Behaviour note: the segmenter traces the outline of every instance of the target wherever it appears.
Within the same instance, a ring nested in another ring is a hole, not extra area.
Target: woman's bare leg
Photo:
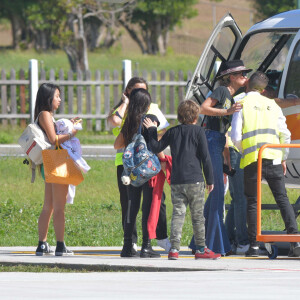
[[[43,241],[43,242],[47,240],[47,237],[50,220],[53,212],[52,188],[52,184],[48,183],[45,183],[45,192],[44,203],[43,208],[38,221],[39,241]]]
[[[65,221],[65,206],[67,198],[68,189],[68,185],[56,184],[52,184],[52,188],[53,210],[53,221],[56,238],[57,241],[64,241]]]

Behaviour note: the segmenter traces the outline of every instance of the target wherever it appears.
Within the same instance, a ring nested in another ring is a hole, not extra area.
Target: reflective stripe
[[[276,130],[271,128],[268,128],[264,129],[259,129],[244,133],[242,137],[242,139],[244,139],[255,136],[261,134],[270,134],[275,135],[278,139],[279,137],[277,133],[276,135]]]
[[[242,157],[246,157],[244,156],[250,153],[254,152],[258,149],[262,147],[262,146],[266,144],[271,144],[269,143],[257,143],[259,144],[255,145],[243,150]]]

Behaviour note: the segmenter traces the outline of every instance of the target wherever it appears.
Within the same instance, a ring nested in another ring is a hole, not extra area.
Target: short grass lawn
[[[66,205],[66,234],[65,238],[67,245],[74,246],[121,246],[123,241],[123,233],[121,223],[121,214],[116,177],[116,169],[113,161],[104,161],[88,160],[91,170],[84,176],[85,180],[76,189],[76,196],[73,205]],[[0,165],[0,246],[35,246],[38,240],[37,221],[42,208],[44,192],[44,184],[42,178],[38,175],[35,184],[30,183],[31,172],[28,166],[22,163],[23,159],[15,158],[0,158]],[[283,230],[284,226],[279,211],[263,211],[263,230]],[[188,210],[182,234],[182,246],[187,246],[192,236],[192,227],[189,210]],[[170,196],[170,187],[165,187],[168,222],[168,230],[170,230],[172,207]],[[269,189],[263,185],[263,203],[274,203]],[[48,238],[48,242],[54,246],[55,240],[53,225],[51,221]],[[290,200],[293,204],[298,196],[298,190],[288,190]],[[139,246],[141,243],[141,211],[137,220],[139,240]],[[226,202],[231,200],[227,193]]]

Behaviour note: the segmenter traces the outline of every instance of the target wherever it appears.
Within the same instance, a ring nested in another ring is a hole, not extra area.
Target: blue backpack
[[[135,187],[143,186],[142,185],[154,176],[160,172],[161,168],[160,162],[157,156],[148,150],[146,142],[144,138],[141,133],[142,126],[140,125],[138,132],[134,137],[132,142],[125,148],[122,159],[123,163],[124,171],[122,175],[122,180],[123,184],[127,185],[131,184]]]

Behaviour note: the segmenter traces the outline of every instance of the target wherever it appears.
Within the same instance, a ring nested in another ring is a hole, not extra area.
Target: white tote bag
[[[42,150],[49,149],[50,149],[52,145],[50,143],[47,137],[47,136],[39,126],[38,124],[37,124],[39,115],[34,123],[28,125],[19,139],[18,142],[24,152],[32,161],[35,165],[38,165],[43,163],[42,154]]]

